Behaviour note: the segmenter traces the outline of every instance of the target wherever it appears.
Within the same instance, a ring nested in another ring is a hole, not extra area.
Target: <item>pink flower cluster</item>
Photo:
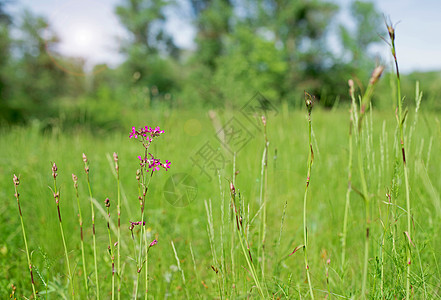
[[[141,128],[138,130],[137,131],[135,127],[132,127],[132,131],[129,136],[129,138],[133,138],[137,139],[140,136],[145,138],[147,142],[152,141],[154,137],[157,137],[164,133],[164,130],[161,130],[160,127],[157,127],[153,129],[150,127],[146,126],[142,128]]]
[[[139,139],[142,143],[146,153],[144,157],[138,156],[142,168],[148,167],[149,171],[151,170],[152,172],[157,171],[162,167],[167,171],[171,166],[171,162],[167,160],[165,163],[161,163],[159,159],[155,158],[151,153],[147,153],[151,143],[155,137],[159,137],[165,131],[160,129],[160,127],[156,127],[153,129],[150,127],[146,126],[137,130],[135,127],[132,127],[132,130],[129,136],[131,138]]]
[[[129,230],[131,230],[131,232],[134,228],[136,226],[140,225],[145,226],[145,220],[144,222],[138,221],[139,222],[134,222],[130,221],[130,225]]]
[[[150,153],[149,152],[150,158],[143,158],[142,156],[138,156],[138,158],[140,161],[141,166],[147,165],[148,167],[152,172],[157,171],[162,167],[167,171],[167,170],[172,167],[170,166],[171,162],[167,160],[166,161],[165,163],[161,163],[159,159],[154,158],[152,154]]]

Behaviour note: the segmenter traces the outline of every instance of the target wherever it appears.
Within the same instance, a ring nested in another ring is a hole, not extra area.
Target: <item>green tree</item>
[[[380,37],[384,31],[384,23],[380,14],[377,10],[374,3],[362,1],[353,1],[350,6],[350,13],[355,23],[355,28],[351,30],[341,24],[340,28],[341,40],[344,51],[343,55],[345,60],[349,62],[347,68],[351,74],[357,78],[359,82],[366,82],[371,72],[375,66],[375,57],[369,53],[369,49],[372,45],[381,41]]]
[[[330,53],[326,44],[326,39],[328,27],[338,8],[335,4],[325,1],[317,1],[301,0],[297,1],[281,0],[262,0],[261,2],[258,16],[260,21],[257,22],[275,34],[275,43],[281,48],[285,50],[288,67],[288,73],[285,79],[285,87],[287,94],[296,95],[300,93],[300,90],[307,89],[311,92],[318,95],[322,86],[321,75],[325,72],[331,58]]]
[[[15,102],[29,112],[33,112],[45,114],[49,111],[51,106],[56,105],[56,99],[65,94],[67,73],[55,64],[50,52],[55,52],[59,39],[49,25],[46,19],[42,17],[33,15],[30,11],[25,11],[22,16],[20,27],[20,37],[16,42],[18,58],[11,67],[15,70],[12,74],[16,74],[11,78],[14,90],[13,95]]]
[[[285,60],[285,52],[281,49],[277,49],[273,39],[269,39],[263,35],[252,31],[247,26],[237,26],[234,33],[230,34],[226,40],[225,44],[227,53],[216,60],[217,68],[213,79],[213,83],[217,88],[222,99],[241,105],[250,99],[256,92],[260,92],[266,97],[274,101],[280,100],[283,96],[283,82],[288,69],[288,65]]]
[[[174,87],[173,70],[173,63],[167,58],[172,57],[177,58],[179,54],[178,49],[174,43],[172,37],[166,32],[165,27],[166,20],[165,9],[174,3],[164,0],[125,0],[122,4],[116,7],[116,13],[122,25],[126,28],[130,35],[121,48],[121,52],[126,55],[126,60],[122,66],[125,82],[140,85],[155,86],[161,92],[168,92]]]
[[[227,34],[231,32],[231,20],[233,16],[233,6],[230,0],[190,0],[193,14],[194,22],[197,32],[196,39],[197,49],[196,60],[206,66],[212,71],[214,71],[216,67],[216,59],[224,53],[225,49],[224,44],[224,40]]]
[[[7,73],[6,69],[10,56],[11,41],[9,32],[12,21],[10,16],[6,13],[5,8],[6,1],[0,1],[0,112],[0,118],[9,118],[11,113],[8,103],[8,82]]]

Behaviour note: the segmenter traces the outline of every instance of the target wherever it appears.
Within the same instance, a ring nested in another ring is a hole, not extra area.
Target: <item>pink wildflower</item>
[[[149,248],[157,244],[159,242],[155,239],[150,243]]]
[[[170,166],[171,162],[167,160],[166,161],[166,162],[161,165],[165,168],[166,172],[167,170],[168,169],[172,166]]]

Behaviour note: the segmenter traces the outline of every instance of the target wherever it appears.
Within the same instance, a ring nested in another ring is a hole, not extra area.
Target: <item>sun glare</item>
[[[79,0],[67,0],[54,7],[53,11],[49,18],[49,20],[60,40],[56,45],[49,49],[53,49],[53,57],[58,58],[57,53],[67,57],[76,58],[80,58],[85,62],[86,69],[91,68],[96,64],[111,63],[118,60],[117,55],[118,44],[115,37],[119,35],[118,26],[118,22],[111,9],[99,1]],[[62,64],[61,60],[57,61]]]
[[[97,41],[99,40],[97,32],[91,27],[87,28],[89,29],[75,27],[69,35],[65,37],[66,43],[70,45],[72,51],[79,54],[87,54],[88,51],[92,51],[97,45]]]

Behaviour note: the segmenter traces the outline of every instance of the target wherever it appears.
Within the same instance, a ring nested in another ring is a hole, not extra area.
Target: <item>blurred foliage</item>
[[[242,105],[258,91],[273,102],[300,106],[304,89],[315,95],[324,108],[348,101],[347,80],[353,78],[359,90],[363,90],[377,61],[371,51],[386,30],[381,16],[372,2],[352,1],[348,7],[352,19],[345,22],[354,26],[340,25],[337,16],[340,8],[333,2],[322,0],[301,0],[297,1],[277,0],[187,0],[183,1],[163,0],[121,0],[113,10],[128,33],[119,50],[126,58],[118,67],[110,68],[106,65],[98,65],[91,71],[85,71],[85,60],[78,57],[67,57],[57,52],[60,39],[46,18],[26,11],[14,16],[8,14],[9,1],[0,0],[0,122],[23,122],[38,119],[50,124],[54,118],[63,119],[66,124],[88,123],[94,126],[115,126],[121,118],[121,113],[160,107],[233,107]],[[403,93],[413,98],[414,83],[418,78],[430,106],[439,110],[439,73],[413,73],[403,77]],[[193,50],[179,49],[166,26],[170,19],[178,17],[192,24],[196,32]],[[384,95],[391,95],[387,76],[380,87]],[[330,45],[330,34],[339,45]],[[385,103],[374,103],[381,107]]]

